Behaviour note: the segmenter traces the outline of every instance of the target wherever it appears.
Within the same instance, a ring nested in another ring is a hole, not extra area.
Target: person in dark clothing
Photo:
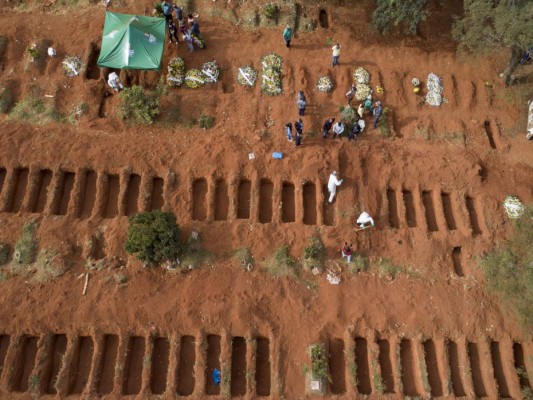
[[[297,100],[297,103],[299,112],[299,116],[304,116],[307,104],[305,97]]]
[[[295,138],[295,144],[296,146],[300,146],[301,144],[303,135],[299,132],[297,131]]]
[[[346,94],[347,99],[347,103],[349,106],[356,92],[356,87],[357,86],[353,85],[352,86],[348,92]]]
[[[197,21],[193,20],[192,24],[191,25],[191,34],[196,36],[199,37],[200,37],[200,30],[199,25]]]
[[[178,30],[183,36],[188,31],[187,22],[185,19],[180,19],[178,25]]]
[[[353,140],[354,140],[361,131],[358,121],[355,121],[352,126],[348,134],[348,141]]]
[[[174,3],[173,6],[174,11],[176,15],[177,20],[180,21],[183,19],[183,10],[178,6]]]
[[[374,117],[373,126],[374,130],[377,126],[378,121],[382,114],[383,109],[380,101],[377,101],[376,104],[376,108],[373,109],[373,115]]]
[[[335,118],[330,118],[324,123],[323,128],[323,139],[327,139],[325,138],[329,136],[329,133],[332,127],[334,122],[335,122]]]
[[[178,41],[177,29],[173,21],[171,20],[168,25],[169,43],[171,43],[174,41],[171,39],[175,38],[176,40],[176,45],[178,45],[179,39]]]
[[[172,12],[172,7],[170,3],[166,1],[163,1],[161,5],[163,15],[165,18],[167,22],[173,21]]]
[[[300,134],[301,136],[303,133],[303,129],[304,125],[302,120],[300,117],[296,122],[295,120],[295,124],[294,124],[296,132]]]

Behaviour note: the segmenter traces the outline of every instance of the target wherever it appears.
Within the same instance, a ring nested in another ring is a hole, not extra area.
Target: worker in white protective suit
[[[370,226],[374,226],[374,221],[372,217],[366,212],[362,212],[360,216],[358,218],[356,222],[358,224],[359,224],[360,229],[363,229],[367,228],[366,224],[370,223]]]
[[[330,194],[329,201],[329,203],[332,203],[336,193],[336,187],[342,184],[343,180],[343,179],[339,180],[337,177],[337,172],[333,171],[329,178],[328,185],[328,190]]]
[[[108,77],[108,82],[107,80],[108,85],[112,88],[117,92],[118,92],[123,89],[124,89],[124,87],[117,73],[115,72],[111,72]]]

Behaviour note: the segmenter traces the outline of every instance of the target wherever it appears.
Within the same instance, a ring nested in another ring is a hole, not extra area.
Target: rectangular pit
[[[76,352],[72,360],[72,364],[70,366],[69,387],[68,394],[81,394],[84,390],[90,374],[94,349],[94,345],[92,337],[84,336],[85,337],[80,337],[78,342]]]
[[[399,221],[399,217],[397,204],[396,197],[396,191],[392,189],[388,189],[387,192],[387,196],[389,212],[389,225],[393,228],[399,228],[400,224]]]
[[[228,187],[225,181],[221,179],[216,181],[215,191],[214,208],[214,220],[219,221],[227,220],[228,215],[229,205]]]
[[[416,217],[416,213],[414,205],[413,195],[411,191],[407,190],[403,190],[402,193],[405,207],[406,215],[406,220],[408,227],[416,227],[417,225]]]
[[[313,184],[308,182],[303,185],[303,223],[306,225],[317,225],[317,209],[316,186]]]
[[[371,383],[371,378],[369,365],[368,352],[367,339],[358,336],[355,340],[355,363],[357,370],[357,380],[358,378],[357,389],[358,393],[367,395],[371,394],[372,390]]]
[[[251,182],[247,180],[240,180],[238,189],[237,210],[237,219],[250,219],[251,190]]]
[[[490,346],[491,350],[491,356],[493,367],[494,375],[497,383],[499,396],[502,398],[511,398],[510,394],[509,389],[506,378],[504,373],[504,369],[498,341],[492,341]]]
[[[141,177],[136,174],[130,174],[127,185],[125,204],[125,215],[130,216],[136,214],[138,211],[138,206],[140,190],[141,181]]]
[[[140,392],[142,384],[143,361],[145,352],[145,338],[134,336],[129,338],[124,368],[122,395],[135,395]]]
[[[401,379],[403,387],[403,391],[404,395],[409,396],[419,396],[418,391],[416,386],[415,373],[415,360],[413,354],[412,344],[410,340],[406,339],[402,339],[400,346],[400,350],[401,370],[402,374]]]
[[[487,393],[483,379],[480,357],[477,345],[476,343],[468,342],[467,346],[468,356],[470,364],[471,373],[473,382],[475,395],[478,397],[486,397]]]
[[[231,396],[244,396],[246,393],[246,341],[244,337],[233,337],[232,342],[231,371]]]
[[[531,391],[532,389],[528,375],[525,365],[524,352],[521,344],[516,341],[513,346],[514,365],[519,377],[520,387],[522,391]]]
[[[422,200],[424,205],[427,224],[429,231],[434,232],[438,231],[438,227],[436,218],[435,213],[432,195],[432,191],[422,191]]]
[[[58,190],[56,194],[57,199],[53,203],[53,207],[52,214],[57,215],[67,215],[68,209],[71,193],[74,186],[75,178],[75,174],[71,172],[63,172],[59,181],[59,185]]]
[[[206,364],[205,375],[206,385],[205,390],[207,395],[220,395],[220,385],[215,385],[213,381],[212,375],[215,368],[221,370],[220,362],[221,344],[221,337],[217,335],[208,335],[207,337]]]
[[[259,210],[259,223],[270,223],[272,220],[273,211],[272,204],[273,191],[274,187],[271,181],[263,178],[260,182]]]
[[[453,263],[454,271],[457,275],[461,277],[465,275],[464,274],[462,263],[462,255],[461,248],[459,245],[458,247],[454,247],[452,253],[452,259]]]
[[[207,216],[207,206],[206,202],[207,190],[207,182],[205,178],[196,179],[193,183],[192,191],[193,197],[193,206],[192,215],[193,219],[198,221],[202,221],[206,220]]]
[[[22,207],[27,187],[28,181],[29,172],[28,168],[16,168],[13,174],[13,186],[11,195],[6,208],[6,211],[16,213],[20,211]]]
[[[95,202],[96,198],[97,182],[97,173],[91,170],[85,172],[80,195],[80,200],[79,217],[83,219],[91,217]]]
[[[456,230],[457,227],[453,210],[453,207],[451,198],[450,194],[442,192],[441,195],[442,202],[445,219],[448,230]]]
[[[462,397],[466,396],[462,380],[462,374],[459,357],[457,344],[452,341],[448,341],[447,346],[450,373],[451,379],[451,383],[453,394],[457,397]]]
[[[281,212],[282,222],[287,223],[291,222],[295,222],[295,188],[293,184],[288,182],[283,182],[282,186],[281,207]]]
[[[52,335],[48,356],[47,364],[41,377],[41,392],[45,394],[57,394],[56,383],[57,383],[58,375],[62,365],[63,358],[65,354],[67,345],[67,337],[63,334],[58,334],[53,336]]]
[[[108,174],[107,176],[107,180],[104,184],[103,203],[103,218],[115,218],[118,214],[118,202],[120,190],[120,180],[118,175]]]
[[[256,367],[255,371],[256,393],[259,396],[270,396],[271,378],[270,353],[270,341],[266,338],[256,338]]]
[[[11,384],[11,391],[16,392],[21,392],[23,393],[27,391],[29,386],[29,379],[34,368],[37,354],[38,337],[26,336],[21,339],[20,346],[15,363]]]
[[[378,340],[379,354],[378,359],[381,370],[381,374],[383,382],[385,386],[384,393],[394,393],[394,378],[390,352],[390,343],[386,340]]]
[[[98,373],[96,377],[95,385],[97,393],[101,395],[109,394],[113,391],[115,372],[115,367],[118,354],[119,343],[119,339],[117,335],[109,334],[111,335],[105,335],[103,342],[103,348],[100,360]]]
[[[48,196],[48,192],[53,175],[52,171],[48,169],[44,169],[39,171],[36,177],[37,180],[36,185],[36,190],[33,194],[32,192],[33,198],[30,199],[29,211],[35,213],[42,213],[45,209],[47,202]]]
[[[179,361],[177,377],[177,393],[181,396],[189,396],[194,392],[195,382],[195,376],[194,367],[196,360],[195,338],[192,336],[181,336],[180,346]]]
[[[466,195],[465,199],[471,225],[472,230],[474,235],[481,235],[482,233],[479,222],[478,215],[476,210],[475,201],[472,197]]]
[[[154,177],[152,181],[152,187],[151,206],[150,210],[161,210],[164,205],[164,179],[159,177]]]
[[[333,226],[335,221],[335,204],[329,202],[329,193],[326,184],[323,187],[323,193],[324,199],[322,207],[323,213],[323,225],[328,226]],[[304,213],[306,208],[305,206],[305,200],[304,203]],[[316,189],[315,191],[315,203],[316,201]],[[316,211],[316,205],[315,208]]]
[[[168,339],[164,337],[159,337],[154,339],[153,345],[153,349],[151,367],[150,386],[152,394],[164,394],[166,390],[168,370],[169,369],[170,343]]]
[[[8,335],[0,335],[0,378],[2,375],[2,373],[4,369],[4,366],[7,353],[10,343],[10,336]]]
[[[442,387],[442,383],[439,371],[436,351],[434,343],[430,338],[423,343],[424,352],[429,384],[431,389],[431,395],[435,397],[439,397],[443,395]]]
[[[0,194],[2,191],[4,186],[6,175],[7,173],[5,168],[0,168]]]
[[[483,125],[489,144],[492,149],[496,149],[497,148],[492,129],[489,121],[487,120],[485,120]]]
[[[329,370],[331,378],[330,387],[331,392],[337,395],[345,393],[346,389],[345,378],[345,368],[346,370],[344,351],[345,347],[343,339],[329,339]]]
[[[100,51],[99,46],[95,43],[91,43],[89,50],[89,54],[86,66],[85,77],[86,79],[97,80],[100,78],[100,69],[97,64],[98,59]],[[107,77],[104,78],[107,79]]]

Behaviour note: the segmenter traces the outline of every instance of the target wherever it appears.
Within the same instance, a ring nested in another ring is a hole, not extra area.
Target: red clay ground
[[[455,2],[447,10],[432,4],[432,15],[417,39],[404,40],[398,33],[383,40],[369,31],[371,4],[364,3],[364,24],[355,24],[353,7],[307,4],[297,14],[317,16],[321,7],[327,10],[329,27],[298,35],[290,51],[282,46],[280,28],[244,30],[225,19],[207,17],[207,6],[227,16],[227,4],[196,2],[207,49],[189,54],[181,43],[177,52],[190,68],[216,58],[222,70],[220,83],[198,89],[175,88],[164,98],[160,121],[151,127],[131,127],[116,118],[117,96],[105,98],[104,74],[89,63],[87,73],[75,79],[64,77],[59,64],[66,53],[91,60],[91,43],[99,44],[104,14],[101,6],[91,5],[73,11],[55,6],[43,10],[32,2],[18,12],[2,5],[0,36],[7,36],[7,48],[0,60],[0,81],[13,89],[17,102],[29,93],[31,82],[39,86],[58,110],[68,115],[75,106],[86,101],[90,110],[76,125],[50,123],[38,126],[2,118],[0,139],[1,213],[1,239],[13,247],[25,222],[37,220],[39,248],[58,252],[50,267],[6,268],[1,286],[0,391],[2,398],[25,398],[39,394],[62,399],[71,393],[81,398],[172,397],[177,394],[197,399],[221,392],[238,397],[305,398],[303,367],[308,345],[321,341],[330,347],[331,394],[347,399],[384,392],[392,396],[520,397],[520,389],[531,384],[514,371],[523,364],[533,374],[531,338],[492,294],[486,293],[476,257],[504,240],[511,228],[500,203],[510,193],[529,204],[533,199],[531,148],[523,140],[525,105],[512,102],[497,78],[505,56],[473,60],[459,59],[449,38],[451,13],[461,14]],[[144,267],[123,251],[128,216],[138,210],[173,210],[186,239],[195,230],[215,257],[210,265],[185,275]],[[340,286],[329,285],[324,275],[295,279],[270,277],[258,265],[246,273],[228,256],[235,248],[248,247],[258,261],[270,256],[279,245],[290,244],[292,254],[301,260],[309,236],[319,233],[332,260],[338,260],[337,247],[346,240],[371,260],[370,270],[351,276],[344,270]],[[354,143],[323,141],[318,133],[325,118],[337,115],[357,66],[366,67],[372,75],[371,85],[385,88],[378,98],[393,111],[391,139],[370,128]],[[265,97],[258,88],[244,89],[235,82],[237,68],[248,63],[259,69],[261,57],[272,50],[283,56],[283,96]],[[442,76],[447,103],[433,109],[411,93],[410,81],[413,75],[425,80],[430,71]],[[283,136],[283,124],[296,118],[296,91],[305,90],[309,103],[303,146],[296,148]],[[46,38],[57,50],[58,58],[25,68],[25,47]],[[332,169],[345,179],[333,206],[326,205],[323,188]],[[379,276],[376,267],[382,257],[413,270],[392,280]],[[366,209],[378,222],[375,230],[354,233],[355,219]],[[206,131],[182,122],[203,112],[216,118],[214,128]],[[336,83],[332,94],[320,94],[313,89],[318,77],[329,73]],[[134,72],[125,77],[130,82],[154,87],[158,74]],[[329,38],[342,44],[341,67],[331,71]],[[87,258],[99,260],[106,267],[91,270],[86,296],[82,294]],[[211,385],[210,372],[214,366],[223,370],[222,388]],[[151,9],[149,2],[112,9],[133,13]],[[238,19],[256,5],[230,5]],[[177,49],[165,48],[164,68]],[[167,119],[176,108],[183,120],[179,123]],[[286,153],[283,161],[270,158],[273,150]],[[359,384],[351,384],[355,364]]]

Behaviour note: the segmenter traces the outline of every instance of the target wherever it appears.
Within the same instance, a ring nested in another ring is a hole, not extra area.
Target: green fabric
[[[106,13],[102,40],[101,51],[97,63],[99,67],[105,67],[121,69],[160,70],[165,40],[165,19],[116,13],[108,11]]]

